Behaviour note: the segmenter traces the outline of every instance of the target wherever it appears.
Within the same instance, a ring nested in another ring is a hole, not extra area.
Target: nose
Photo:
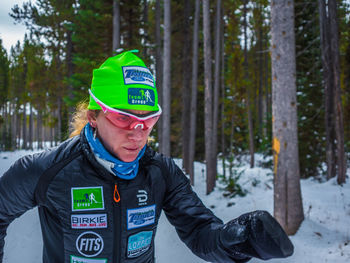
[[[135,126],[134,129],[130,130],[129,137],[128,135],[129,139],[137,141],[141,141],[143,139],[145,131],[141,128],[143,128],[143,124],[139,124]]]
[[[144,128],[144,124],[143,123],[139,123],[132,128],[137,129],[139,126],[142,130]]]
[[[140,129],[145,129],[145,125],[144,122],[140,121],[135,121],[130,124],[130,129],[136,129],[140,127],[142,128]]]

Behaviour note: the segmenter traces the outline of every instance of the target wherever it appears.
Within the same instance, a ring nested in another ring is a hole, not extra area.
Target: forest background
[[[260,153],[268,157],[273,156],[272,105],[271,30],[271,2],[266,0],[251,1],[245,0],[204,1],[194,0],[175,1],[143,0],[37,0],[33,3],[26,2],[21,6],[14,6],[10,14],[14,22],[26,25],[27,33],[23,42],[18,42],[8,53],[0,42],[0,150],[32,149],[35,143],[41,149],[44,141],[50,141],[53,146],[69,137],[69,123],[76,106],[80,101],[87,101],[93,69],[99,67],[106,58],[116,54],[119,47],[125,50],[136,49],[155,74],[160,103],[165,111],[159,123],[152,133],[156,140],[152,143],[155,148],[168,155],[183,159],[183,169],[193,177],[193,160],[204,161],[214,167],[217,160],[222,160],[224,167],[228,166],[229,174],[214,176],[223,179],[232,191],[241,195],[239,186],[234,182],[239,178],[234,169],[242,156],[249,155],[251,168],[255,165],[254,154]],[[294,22],[295,46],[297,105],[297,127],[301,178],[314,177],[321,180],[336,176],[339,169],[337,146],[339,139],[336,135],[341,134],[345,153],[350,153],[350,1],[294,0]],[[340,130],[334,123],[337,118],[334,108],[326,105],[335,95],[328,86],[325,68],[324,21],[330,2],[337,2],[336,19],[338,26],[336,33],[338,37],[340,104],[343,124]],[[266,158],[265,162],[257,164],[273,168],[273,158]],[[330,144],[333,155],[331,163],[326,154]],[[216,184],[209,181],[208,194]],[[345,164],[349,159],[349,155],[345,154]],[[208,127],[211,131],[207,137]]]

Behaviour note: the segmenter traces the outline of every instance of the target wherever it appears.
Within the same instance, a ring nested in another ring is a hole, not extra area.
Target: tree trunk
[[[216,174],[216,168],[214,165],[212,155],[213,157],[213,117],[212,119],[213,113],[213,100],[212,102],[213,95],[211,82],[212,80],[211,57],[210,17],[210,11],[209,13],[210,5],[209,0],[203,0],[203,23],[204,45],[204,83],[205,85],[204,90],[205,102],[204,100],[205,115],[204,119],[205,125],[205,148],[206,170],[207,176],[206,181],[207,185],[207,189],[206,193],[208,194],[212,192],[215,186]]]
[[[6,134],[6,110],[4,105],[3,105],[1,106],[0,107],[0,124],[1,138],[0,147],[0,151],[4,151],[5,150]]]
[[[216,9],[216,17],[215,40],[215,74],[214,78],[213,103],[213,139],[212,144],[213,142],[212,150],[213,166],[217,168],[217,164],[218,132],[218,126],[219,104],[219,98],[220,82],[221,78],[220,74],[220,70],[221,46],[221,9],[221,0],[217,0]]]
[[[124,31],[126,31],[127,39],[129,41],[125,41],[126,45],[131,47],[135,45],[136,45],[137,41],[136,31],[135,28],[137,27],[135,23],[133,22],[135,21],[134,19],[137,13],[138,16],[138,12],[131,7],[128,7],[126,14],[122,13],[124,17],[127,13],[127,18],[123,21],[127,22],[127,30]],[[124,41],[124,38],[123,39]]]
[[[57,124],[55,124],[53,128],[53,138],[54,140],[53,145],[56,146],[58,145],[57,140],[58,135],[57,134]],[[56,116],[56,113],[54,113],[54,116]]]
[[[1,116],[0,119],[0,124],[1,136],[1,140],[0,151],[4,151],[6,150],[7,138],[7,107],[6,103],[0,107]]]
[[[262,4],[258,3],[259,14],[258,29],[258,81],[258,133],[260,138],[261,138],[263,125],[263,42],[263,29],[262,31],[263,21],[262,17],[263,15],[263,11]]]
[[[13,105],[10,100],[9,105],[7,117],[8,121],[8,135],[9,133],[8,142],[8,150],[13,150],[13,146],[12,144],[14,135],[15,136],[12,132],[12,128],[13,124],[12,121],[13,109]]]
[[[245,0],[244,3],[243,20],[244,18],[244,63],[243,61],[244,67],[244,77],[246,81],[246,103],[248,119],[249,140],[250,162],[250,167],[253,168],[255,163],[254,158],[254,138],[253,119],[251,109],[251,98],[249,90],[249,86],[247,84],[249,79],[248,70],[248,63],[247,36],[247,4],[248,0]]]
[[[55,128],[56,127],[52,126],[50,128],[50,147],[54,147],[54,136]]]
[[[171,71],[170,73],[171,67],[171,0],[164,0],[164,43],[163,52],[164,56],[163,75],[163,103],[162,126],[163,124],[162,131],[162,153],[167,156],[170,156],[170,129],[171,124],[170,120],[171,116],[170,114],[171,108]]]
[[[17,147],[17,143],[16,145],[17,139],[17,107],[15,103],[13,103],[12,106],[11,127],[11,136],[12,134],[11,141],[12,139],[11,146],[11,150],[15,150]]]
[[[43,148],[47,147],[46,146],[46,143],[47,139],[45,125],[46,124],[44,118],[42,121],[42,134]],[[45,116],[45,113],[44,114]]]
[[[337,5],[336,0],[329,0],[328,3],[329,18],[330,28],[330,41],[332,64],[333,77],[334,89],[334,109],[336,120],[335,126],[336,136],[337,146],[336,144],[337,152],[337,166],[338,170],[337,181],[339,185],[345,183],[346,175],[346,160],[344,146],[344,134],[343,113],[343,109],[341,97],[340,74],[340,66],[339,43],[339,33],[337,17]]]
[[[23,113],[22,126],[23,124],[22,129],[22,149],[28,149],[27,140],[27,120],[26,107],[26,103],[24,103],[23,106]]]
[[[16,130],[17,134],[16,135],[17,140],[16,141],[16,149],[20,149],[21,147],[22,130],[21,129],[21,115],[19,111],[18,112],[16,118],[16,127],[17,125]]]
[[[198,68],[198,35],[199,27],[200,5],[200,0],[195,0],[195,13],[194,17],[193,36],[193,40],[192,68],[191,90],[190,123],[190,141],[189,146],[190,144],[189,151],[189,172],[190,176],[191,184],[194,185],[194,159],[195,155],[196,127],[197,100],[197,90]]]
[[[296,67],[295,46],[294,23],[294,1],[281,1],[273,0],[271,3],[271,32],[272,48],[271,52],[272,62],[272,102],[273,124],[274,175],[274,214],[276,218],[288,234],[295,234],[304,218],[300,185],[298,146],[297,129],[297,112],[296,89]]]
[[[37,122],[37,133],[38,145],[38,149],[42,149],[43,148],[43,144],[42,127],[42,111],[40,110],[38,111]]]
[[[58,142],[62,141],[63,136],[62,133],[62,100],[59,96],[57,99],[57,127],[56,142]]]
[[[190,93],[190,76],[191,78],[189,67],[190,63],[189,49],[190,51],[190,34],[189,30],[190,26],[190,19],[189,21],[190,13],[190,1],[184,0],[184,4],[183,37],[184,37],[182,62],[183,66],[182,73],[183,77],[182,105],[182,151],[183,166],[184,169],[187,174],[189,173],[189,151],[190,129],[190,113],[189,115],[191,99],[189,95]]]
[[[31,102],[30,104],[30,108],[29,125],[29,134],[28,139],[29,145],[29,149],[33,150],[33,118],[34,120],[33,115],[33,108]]]
[[[271,115],[271,95],[269,87],[269,64],[269,60],[270,56],[268,52],[266,52],[264,56],[264,60],[265,64],[264,68],[265,70],[264,80],[265,92],[265,113],[264,117],[265,123],[264,127],[265,127],[264,131],[266,131],[264,133],[266,137],[268,136],[267,125],[269,118]],[[268,50],[269,48],[268,43],[269,41],[267,37],[265,39],[265,50]]]
[[[2,111],[2,119],[0,123],[0,127],[2,131],[2,137],[1,148],[0,150],[6,151],[9,147],[8,148],[9,140],[8,142],[9,137],[8,128],[8,115],[9,117],[8,108],[8,104],[6,101],[5,104],[0,107]]]
[[[144,4],[143,13],[143,19],[142,17],[143,23],[143,57],[146,59],[148,56],[148,37],[147,32],[148,32],[147,28],[148,22],[148,0],[143,0]]]
[[[224,24],[225,23],[221,22],[222,31],[220,36],[221,42],[221,72],[220,76],[221,88],[221,97],[222,101],[221,106],[221,135],[222,161],[223,173],[223,177],[226,178],[226,153],[225,132],[225,100],[226,96],[225,87],[225,77],[224,79],[225,73],[225,48],[224,28]],[[222,10],[222,15],[223,13],[223,8]]]
[[[234,133],[235,123],[234,115],[232,115],[231,119],[231,123],[230,140],[229,139],[230,143],[229,150],[230,150],[229,155],[229,176],[232,176],[233,160],[234,153],[233,152]],[[234,101],[233,102],[234,104]]]
[[[67,77],[68,79],[72,77],[74,68],[73,61],[73,48],[72,35],[72,31],[68,30],[67,33],[66,63],[67,69]],[[68,114],[69,112],[68,121],[67,127],[72,128],[69,126],[72,121],[72,116],[75,111],[75,103],[74,105],[75,100],[74,91],[74,87],[70,84],[68,84],[68,90],[67,90],[70,102],[68,106]],[[58,58],[59,64],[58,64],[60,69],[61,67],[61,60],[62,59]],[[62,79],[61,75],[58,77]]]
[[[252,114],[250,96],[249,92],[248,90],[247,98],[247,102],[248,120],[249,138],[249,143],[250,161],[250,168],[254,168],[255,164],[255,160],[254,156],[255,152],[254,145],[254,135],[253,122],[253,118]]]
[[[8,102],[8,106],[6,107],[7,111],[6,116],[6,120],[7,130],[6,128],[7,133],[6,150],[11,150],[12,148],[12,138],[13,134],[11,132],[11,126],[12,118],[11,120],[12,108],[12,103],[10,102]]]
[[[120,45],[120,5],[119,0],[114,0],[113,3],[113,40],[112,53],[119,49]]]
[[[326,145],[326,152],[327,174],[327,180],[337,175],[336,174],[336,152],[335,154],[336,147],[335,143],[334,114],[335,107],[334,106],[333,82],[332,73],[332,63],[330,51],[330,32],[329,23],[326,10],[325,0],[318,0],[319,8],[320,34],[321,44],[322,64],[323,72],[324,92],[325,114]]]
[[[9,135],[10,135],[8,131],[9,124],[8,121],[9,114],[8,107],[9,109],[9,105],[7,102],[1,107],[2,109],[2,125],[0,120],[0,131],[2,126],[2,141],[0,151],[2,150],[7,151],[5,150],[9,150]]]
[[[161,13],[160,0],[156,0],[156,6],[155,17],[156,23],[155,28],[156,50],[156,85],[158,93],[158,102],[161,106],[163,100],[162,96],[163,92],[162,85],[162,51],[161,32],[160,28],[161,20]],[[159,150],[161,151],[162,147],[162,123],[163,119],[161,118],[160,118],[157,124],[157,130],[159,146]]]

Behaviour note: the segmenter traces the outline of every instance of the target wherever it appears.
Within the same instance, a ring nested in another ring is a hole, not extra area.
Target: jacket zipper
[[[113,219],[114,224],[114,228],[115,234],[114,232],[115,247],[113,247],[113,253],[114,261],[112,262],[119,263],[120,263],[122,254],[121,251],[121,236],[122,238],[121,231],[121,205],[120,200],[121,200],[116,181],[114,186],[113,201],[113,211],[114,221]]]

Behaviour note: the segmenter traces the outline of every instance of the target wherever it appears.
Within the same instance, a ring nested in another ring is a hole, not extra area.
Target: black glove
[[[233,254],[239,254],[262,259],[281,258],[287,257],[293,254],[294,247],[290,240],[278,222],[266,211],[255,211],[250,213],[244,214],[237,218],[225,224],[220,233],[220,238],[221,244],[225,247],[226,251],[232,251]]]

